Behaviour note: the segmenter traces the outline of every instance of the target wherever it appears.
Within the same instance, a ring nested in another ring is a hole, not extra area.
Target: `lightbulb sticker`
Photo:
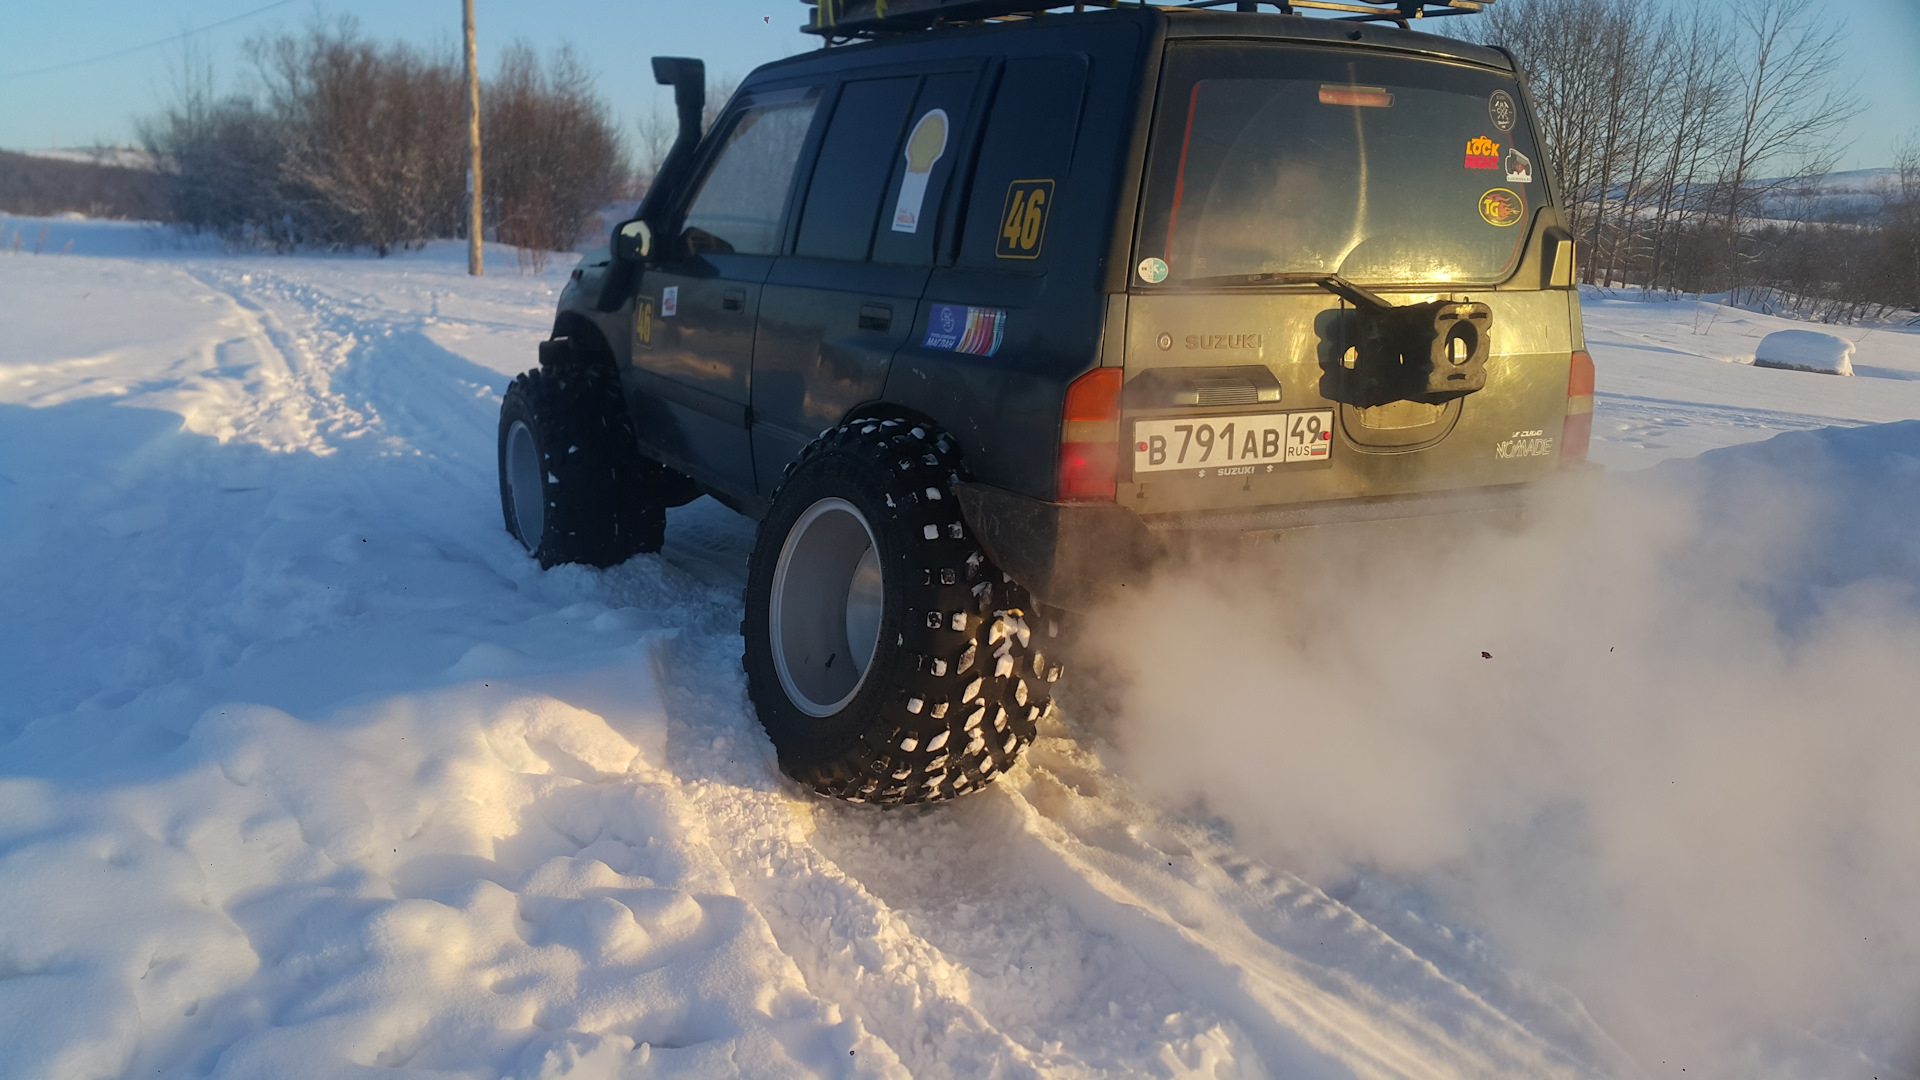
[[[894,232],[916,233],[933,167],[944,154],[948,139],[949,124],[948,113],[938,108],[926,112],[917,122],[908,138],[905,153],[907,165],[901,184],[892,225]]]

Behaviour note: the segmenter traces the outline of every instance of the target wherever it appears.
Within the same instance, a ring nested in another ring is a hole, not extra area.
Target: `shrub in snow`
[[[1850,358],[1855,344],[1835,335],[1821,332],[1792,329],[1772,333],[1763,338],[1756,350],[1754,366],[1798,370],[1847,376],[1853,375]]]

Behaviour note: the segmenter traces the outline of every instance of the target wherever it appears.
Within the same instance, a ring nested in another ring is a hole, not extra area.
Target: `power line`
[[[32,70],[0,74],[0,81],[54,73],[122,57],[130,54],[182,40],[188,37],[234,23],[294,2],[294,0],[277,0],[259,8],[198,28],[186,31],[167,38],[89,58]]]

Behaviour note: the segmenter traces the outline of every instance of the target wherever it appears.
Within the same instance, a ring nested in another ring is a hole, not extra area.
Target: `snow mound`
[[[1754,367],[1787,369],[1848,376],[1854,375],[1851,359],[1855,347],[1853,343],[1835,335],[1814,331],[1791,329],[1772,332],[1762,339],[1755,352]]]

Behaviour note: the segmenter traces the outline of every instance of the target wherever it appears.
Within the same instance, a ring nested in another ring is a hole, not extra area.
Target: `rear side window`
[[[796,254],[817,258],[862,260],[867,257],[887,184],[895,147],[899,145],[918,80],[918,76],[852,81],[843,89],[821,144],[799,231]]]
[[[1059,201],[1073,198],[1065,184],[1073,153],[1088,70],[1086,58],[1077,54],[1009,59],[992,107],[969,198],[959,265],[974,270],[1043,270],[1048,253],[1046,228]]]
[[[783,217],[791,179],[818,103],[818,90],[785,92],[760,99],[734,114],[724,143],[687,210],[683,232],[692,253],[776,254],[780,241]]]
[[[927,75],[913,106],[908,131],[891,156],[891,172],[882,206],[881,224],[874,243],[873,259],[877,262],[922,266],[932,263],[934,236],[943,197],[956,160],[976,80],[973,72]]]

